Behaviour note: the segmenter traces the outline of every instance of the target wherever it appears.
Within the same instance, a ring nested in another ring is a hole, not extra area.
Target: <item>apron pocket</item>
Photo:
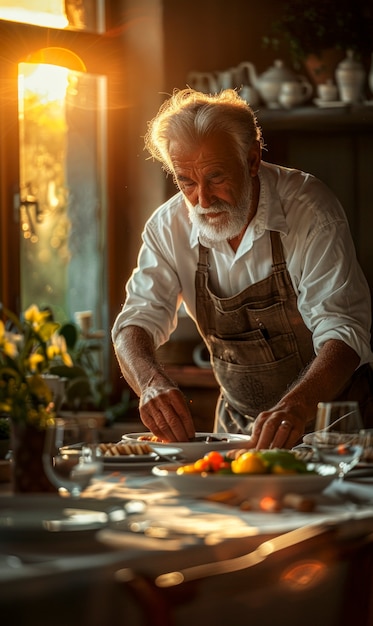
[[[229,363],[233,363],[244,366],[272,363],[288,357],[294,354],[298,354],[296,342],[292,333],[280,335],[266,339],[260,330],[256,330],[230,336],[226,336],[222,339],[213,335],[208,335],[207,340],[213,357]]]
[[[275,359],[269,344],[265,339],[260,331],[256,330],[249,332],[243,333],[239,335],[234,335],[234,339],[230,339],[226,337],[223,339],[212,335],[208,335],[207,340],[210,352],[213,358],[227,363],[231,363],[244,366],[248,364],[253,364],[273,362]]]

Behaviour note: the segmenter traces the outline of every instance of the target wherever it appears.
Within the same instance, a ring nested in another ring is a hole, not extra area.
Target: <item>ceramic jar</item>
[[[347,103],[356,103],[363,100],[363,92],[365,76],[365,71],[362,64],[354,58],[354,52],[348,49],[346,58],[338,64],[336,71],[336,79],[341,101]]]

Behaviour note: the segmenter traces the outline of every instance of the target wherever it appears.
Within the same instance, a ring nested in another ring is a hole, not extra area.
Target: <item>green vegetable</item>
[[[269,450],[264,450],[259,452],[260,456],[263,458],[270,468],[276,465],[280,465],[283,469],[294,471],[298,473],[306,473],[309,471],[307,467],[307,463],[302,460],[297,458],[294,453],[289,450],[279,449],[273,449]]]

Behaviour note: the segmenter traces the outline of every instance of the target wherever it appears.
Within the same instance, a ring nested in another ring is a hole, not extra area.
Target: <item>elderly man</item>
[[[146,224],[137,266],[128,283],[126,301],[114,324],[112,335],[117,358],[124,377],[140,398],[140,415],[145,426],[165,441],[186,440],[194,435],[193,421],[182,393],[167,375],[156,357],[156,348],[167,341],[177,322],[177,312],[182,300],[189,315],[194,319],[210,353],[212,367],[221,391],[216,411],[215,431],[252,433],[252,445],[260,448],[293,446],[312,425],[318,402],[342,398],[358,400],[366,423],[373,422],[372,373],[370,339],[371,310],[369,289],[357,261],[346,217],[338,201],[326,186],[310,174],[262,162],[262,136],[252,110],[232,89],[216,95],[207,95],[188,89],[176,92],[162,106],[158,114],[150,123],[145,140],[147,149],[174,178],[179,192],[156,210]]]

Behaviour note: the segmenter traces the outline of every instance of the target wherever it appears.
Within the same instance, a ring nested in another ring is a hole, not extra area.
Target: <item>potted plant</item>
[[[43,472],[41,459],[45,429],[55,418],[55,408],[53,392],[48,375],[52,365],[59,361],[69,367],[73,367],[73,361],[67,350],[64,337],[59,333],[60,325],[54,321],[50,310],[41,311],[33,304],[24,313],[20,319],[10,311],[2,307],[3,319],[0,319],[0,415],[8,417],[11,427],[11,437],[13,484],[15,491],[48,491],[52,489]]]
[[[89,339],[76,324],[68,322],[58,331],[65,339],[67,348],[73,360],[73,366],[70,367],[63,363],[50,367],[50,373],[58,376],[66,381],[64,400],[61,407],[65,416],[70,414],[81,415],[94,415],[98,427],[111,426],[114,422],[123,418],[133,409],[138,408],[138,400],[132,398],[129,389],[124,390],[119,401],[113,404],[111,397],[111,387],[102,370],[101,360],[98,354],[102,348],[96,342]]]
[[[308,0],[290,0],[283,5],[281,16],[272,22],[269,33],[263,37],[263,46],[272,48],[277,54],[283,50],[288,52],[294,65],[298,69],[303,65],[308,70],[310,77],[315,83],[324,82],[328,79],[333,79],[336,66],[345,55],[347,50],[354,50],[358,56],[365,56],[371,52],[372,42],[372,24],[373,16],[372,9],[368,0]]]

